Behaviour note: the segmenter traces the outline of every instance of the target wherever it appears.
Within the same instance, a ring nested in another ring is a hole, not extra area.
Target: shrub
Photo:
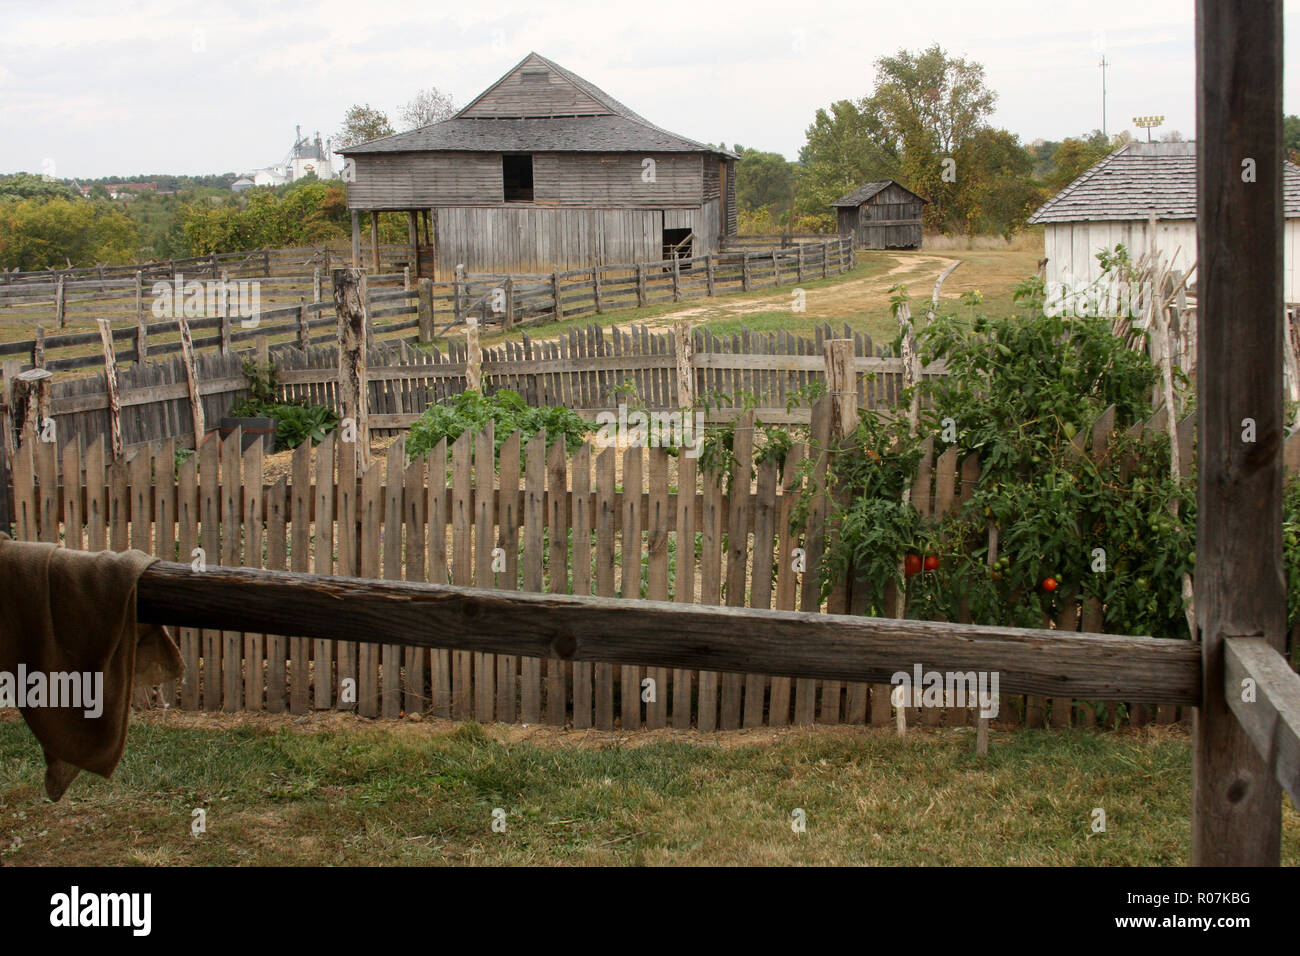
[[[570,409],[560,406],[529,407],[520,394],[507,389],[500,389],[488,397],[470,389],[441,404],[431,404],[412,426],[408,435],[406,449],[410,459],[426,454],[443,439],[452,442],[468,429],[479,433],[490,422],[494,423],[494,436],[496,451],[518,429],[524,442],[545,428],[548,449],[562,435],[569,453],[576,452],[594,427]]]

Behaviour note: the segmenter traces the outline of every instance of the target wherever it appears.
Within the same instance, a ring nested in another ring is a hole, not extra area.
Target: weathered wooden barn
[[[1134,258],[1150,249],[1149,217],[1156,217],[1154,247],[1166,256],[1172,267],[1185,272],[1197,259],[1195,143],[1132,143],[1111,153],[1038,209],[1027,222],[1045,225],[1046,281],[1072,286],[1093,283],[1102,273],[1097,253],[1122,243]],[[1300,302],[1300,174],[1300,169],[1287,162],[1284,168],[1284,293],[1286,302]]]
[[[589,82],[534,52],[448,120],[344,149],[348,204],[353,216],[353,259],[360,257],[359,214],[371,212],[372,243],[375,218],[380,211],[407,211],[410,242],[418,248],[418,273],[444,279],[461,263],[471,272],[537,272],[701,255],[718,249],[720,237],[736,234],[735,154],[671,133],[643,118]]]
[[[867,183],[830,204],[836,209],[839,235],[853,235],[855,248],[864,249],[919,249],[922,244],[922,212],[927,200],[892,180]]]

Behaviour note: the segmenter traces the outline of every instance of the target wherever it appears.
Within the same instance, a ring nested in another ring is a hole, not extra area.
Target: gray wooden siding
[[[359,154],[355,156],[356,180],[347,185],[347,204],[352,209],[411,209],[458,202],[503,202],[503,190],[500,154],[461,152],[426,153]]]
[[[723,161],[715,157],[704,157],[703,166],[703,200],[718,199],[720,195],[720,187],[721,169]]]
[[[595,115],[608,114],[610,110],[540,63],[530,59],[487,91],[479,101],[461,115],[472,118],[531,117],[558,115]],[[546,74],[543,79],[525,79],[523,74],[541,72]]]
[[[650,154],[628,153],[604,154],[568,153],[534,153],[534,202],[581,205],[699,206],[703,189],[703,158],[701,154]],[[645,158],[654,159],[654,182],[646,182],[643,178]]]
[[[727,194],[725,198],[725,236],[736,236],[738,232],[738,216],[737,212],[735,179],[736,175],[736,164],[734,160],[728,159],[726,163],[726,188]]]
[[[665,217],[664,210],[568,208],[543,207],[522,205],[499,207],[454,207],[438,209],[437,272],[442,279],[461,263],[471,272],[548,272],[554,269],[573,269],[592,265],[660,261]],[[674,210],[673,216],[690,211]]]

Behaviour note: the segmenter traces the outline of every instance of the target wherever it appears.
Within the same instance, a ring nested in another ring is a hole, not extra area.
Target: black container
[[[274,451],[278,420],[271,417],[222,417],[218,434],[223,441],[238,428],[242,430],[241,451],[246,450],[260,440],[263,444],[264,452],[269,454]]]

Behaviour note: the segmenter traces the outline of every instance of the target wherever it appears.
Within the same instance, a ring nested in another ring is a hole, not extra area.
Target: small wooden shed
[[[853,235],[855,248],[864,249],[919,249],[922,244],[922,212],[927,200],[892,180],[867,183],[830,204],[836,210],[839,235]]]

